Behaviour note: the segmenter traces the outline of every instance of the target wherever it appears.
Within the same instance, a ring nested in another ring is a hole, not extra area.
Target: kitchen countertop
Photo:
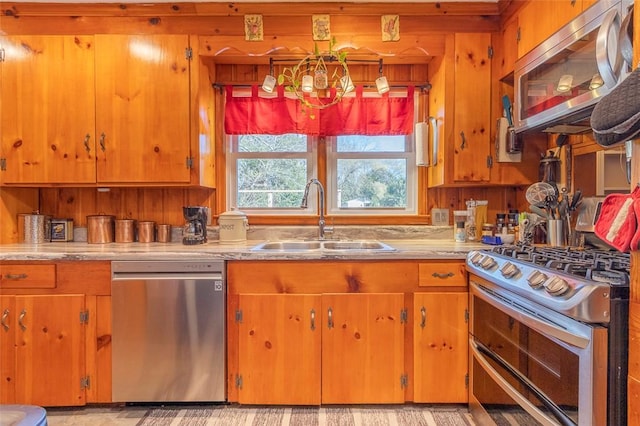
[[[480,243],[459,243],[442,239],[380,239],[397,250],[388,252],[344,251],[319,250],[315,251],[254,251],[250,249],[266,240],[249,240],[242,243],[224,244],[214,241],[201,245],[189,246],[178,242],[166,243],[124,243],[90,244],[82,242],[55,242],[39,244],[16,244],[0,245],[0,260],[26,261],[31,260],[170,260],[181,259],[196,260],[211,259],[234,260],[390,260],[417,259],[464,259],[469,251],[491,247]]]

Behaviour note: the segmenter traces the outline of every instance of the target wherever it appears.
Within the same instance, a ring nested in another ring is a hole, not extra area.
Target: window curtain
[[[233,86],[226,86],[225,124],[225,132],[230,135],[249,134],[269,134],[274,135],[292,133],[327,136],[350,135],[406,135],[412,133],[414,124],[414,86],[407,87],[407,96],[399,97],[391,96],[387,93],[381,96],[365,97],[361,86],[356,87],[355,96],[346,96],[338,103],[324,109],[306,110],[299,100],[285,96],[284,86],[277,86],[276,96],[268,97],[259,96],[257,85],[251,87],[250,96],[233,96]],[[336,89],[332,89],[332,96]]]

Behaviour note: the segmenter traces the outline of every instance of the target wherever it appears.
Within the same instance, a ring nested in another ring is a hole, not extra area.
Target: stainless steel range
[[[505,416],[510,424],[533,425],[626,425],[629,278],[630,258],[627,254],[612,251],[514,245],[470,252],[467,257],[470,285],[470,404],[473,414],[484,424],[501,424]]]

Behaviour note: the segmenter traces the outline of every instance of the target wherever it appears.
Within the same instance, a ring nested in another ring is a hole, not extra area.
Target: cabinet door
[[[85,392],[80,383],[85,371],[85,329],[80,320],[80,313],[84,310],[85,302],[84,295],[52,295],[50,296],[15,296],[15,315],[17,319],[15,328],[17,365],[16,372],[16,399],[17,403],[47,406],[73,406],[85,404]]]
[[[468,294],[460,292],[454,293],[415,293],[414,298],[413,316],[414,320],[413,332],[414,340],[414,401],[433,403],[466,403],[468,399],[466,383],[466,377],[468,370],[468,328],[466,318],[466,312],[468,304]]]
[[[187,159],[190,155],[190,96],[189,61],[186,54],[189,43],[188,35],[110,35],[96,35],[96,132],[98,140],[97,169],[98,183],[127,182],[190,183],[190,171],[187,166]]]
[[[2,107],[1,124],[0,158],[6,162],[5,170],[0,173],[0,182],[5,183],[95,183],[95,166],[94,57],[93,36],[2,36],[0,40],[0,47],[4,52],[4,60],[0,62],[1,71],[0,98]]]
[[[0,312],[1,316],[0,335],[0,404],[10,404],[15,403],[15,364],[16,360],[15,351],[15,329],[17,324],[15,313],[15,298],[12,296],[0,296]]]
[[[321,340],[320,317],[321,295],[290,295],[240,294],[239,299],[239,308],[242,312],[242,320],[239,325],[238,370],[243,382],[238,392],[238,402],[245,404],[279,404],[320,405]]]
[[[491,61],[488,56],[491,42],[491,34],[487,33],[455,34],[454,130],[451,142],[454,146],[454,161],[453,180],[457,182],[484,182],[490,179],[490,170],[486,162],[491,149],[490,137],[491,67]]]
[[[522,57],[570,21],[582,11],[582,1],[570,0],[535,0],[528,3],[522,8],[518,15],[520,31],[520,37],[518,45],[518,57]]]
[[[390,293],[392,294],[326,294],[322,296],[323,315],[322,334],[322,404],[341,403],[397,403],[404,402],[404,390],[401,385],[401,379],[404,373],[404,327],[401,323],[401,313],[404,303],[404,294]]]

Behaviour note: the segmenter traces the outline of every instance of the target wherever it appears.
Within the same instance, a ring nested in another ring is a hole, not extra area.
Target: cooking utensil
[[[505,116],[507,118],[509,126],[513,126],[512,111],[512,105],[510,99],[508,95],[504,95],[502,99]]]
[[[574,194],[571,199],[571,203],[570,204],[569,209],[571,212],[575,211],[581,202],[582,198],[582,192],[579,188]]]
[[[528,187],[525,195],[528,202],[532,205],[540,207],[544,207],[547,195],[555,195],[555,191],[554,187],[550,184],[546,182],[536,182]]]

